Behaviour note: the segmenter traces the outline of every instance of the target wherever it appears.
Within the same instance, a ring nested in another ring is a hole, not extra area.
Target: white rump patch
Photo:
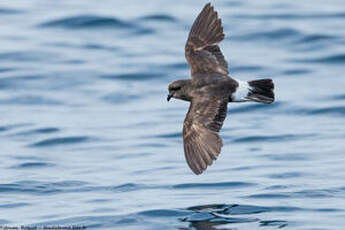
[[[237,79],[233,79],[236,80],[239,85],[238,86],[236,89],[236,90],[232,95],[232,101],[237,102],[242,102],[247,101],[249,100],[245,98],[249,95],[248,94],[250,89],[252,89],[251,85],[250,87],[247,81],[242,81]]]

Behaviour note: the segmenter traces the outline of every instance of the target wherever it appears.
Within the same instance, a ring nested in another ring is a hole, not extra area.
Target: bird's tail
[[[248,85],[250,86],[248,96],[247,94],[247,99],[252,101],[259,102],[267,104],[273,103],[275,98],[274,93],[274,84],[272,80],[270,79],[262,79],[258,80],[248,81]]]

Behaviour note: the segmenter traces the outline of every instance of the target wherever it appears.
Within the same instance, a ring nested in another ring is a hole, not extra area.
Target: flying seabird
[[[191,71],[191,79],[182,80],[178,80],[171,83],[168,88],[169,92],[167,99],[168,101],[173,98],[184,100],[190,102],[189,110],[184,121],[183,132],[183,140],[185,157],[188,164],[192,171],[196,174],[200,174],[217,159],[223,145],[222,139],[220,138],[219,133],[227,114],[227,104],[230,102],[242,102],[251,101],[269,104],[274,101],[274,85],[272,79],[264,79],[249,81],[242,81],[229,77],[228,65],[218,45],[224,38],[223,28],[214,8],[209,2],[205,6],[194,22],[190,31],[185,47],[185,56],[190,67]]]

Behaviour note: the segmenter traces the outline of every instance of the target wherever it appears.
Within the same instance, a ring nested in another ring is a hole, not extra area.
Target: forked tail
[[[247,94],[247,99],[252,101],[259,102],[267,104],[274,102],[274,84],[272,80],[270,79],[262,79],[258,80],[248,81],[249,89],[248,96]]]

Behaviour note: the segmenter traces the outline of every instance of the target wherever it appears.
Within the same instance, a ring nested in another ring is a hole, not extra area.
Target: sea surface
[[[250,0],[212,1],[222,20],[226,37],[220,46],[230,66],[230,75],[241,80],[250,80],[269,77],[275,81],[276,102],[270,105],[250,103],[231,104],[221,134],[225,144],[217,161],[203,175],[195,176],[185,163],[181,131],[189,103],[176,100],[166,101],[168,83],[172,81],[189,77],[189,69],[184,56],[184,46],[191,24],[206,2],[189,0],[111,1],[71,0],[48,1],[0,0],[0,229],[28,226],[41,228],[45,226],[70,228],[140,230],[152,229],[207,230],[285,229],[312,230],[343,230],[345,225],[345,6],[344,0],[321,1]]]

